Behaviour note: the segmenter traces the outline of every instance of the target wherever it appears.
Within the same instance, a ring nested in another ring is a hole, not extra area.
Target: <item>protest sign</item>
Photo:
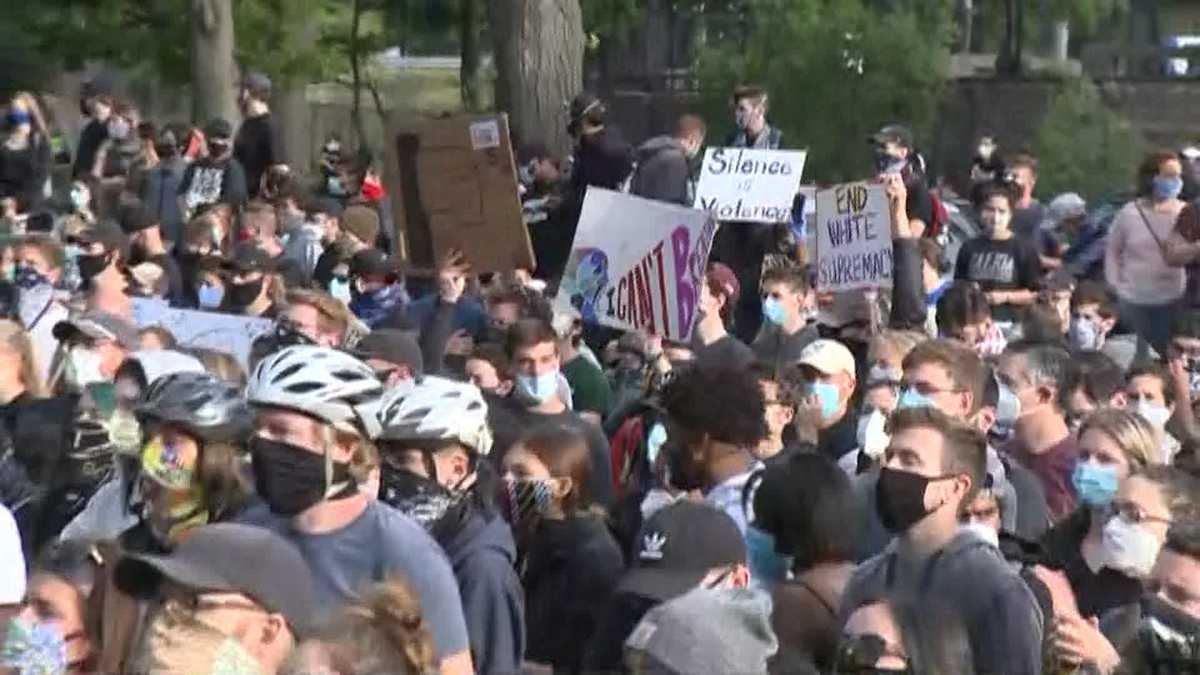
[[[153,299],[137,298],[132,301],[134,323],[140,328],[161,326],[171,331],[181,346],[208,348],[228,353],[235,357],[244,368],[248,367],[251,345],[258,336],[274,331],[274,322],[268,319],[232,315],[194,310],[173,308],[163,302]]]
[[[627,330],[643,329],[672,340],[685,341],[690,338],[716,224],[709,213],[592,187],[587,190],[573,246],[555,302],[556,309],[577,311],[585,321]]]
[[[817,290],[822,291],[838,291],[869,288],[892,287],[892,243],[888,204],[884,185],[859,182],[840,185],[817,193],[816,233],[817,241]]]
[[[517,191],[517,179],[506,115],[460,117],[417,123],[391,122],[385,152],[386,176],[398,238],[403,244],[399,255],[414,266],[431,268],[451,248],[463,251],[476,273],[506,271],[518,268],[534,269],[534,258]]]
[[[793,199],[799,186],[806,158],[806,151],[760,150],[737,148],[708,148],[704,157],[693,206],[711,213],[720,221],[785,222],[790,221]]]

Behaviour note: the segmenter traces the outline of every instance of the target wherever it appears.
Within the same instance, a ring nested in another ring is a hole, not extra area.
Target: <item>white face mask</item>
[[[1104,559],[1102,565],[1137,578],[1148,577],[1161,547],[1161,542],[1150,532],[1139,525],[1128,522],[1120,516],[1112,516],[1103,528],[1103,541]]]
[[[1158,405],[1142,398],[1137,404],[1135,409],[1136,413],[1140,416],[1153,427],[1160,430],[1164,428],[1172,413],[1167,407]]]
[[[868,415],[860,415],[856,435],[859,446],[865,454],[874,459],[880,458],[890,442],[890,437],[886,432],[886,417],[882,411],[875,409]]]
[[[106,380],[101,371],[101,356],[93,349],[77,345],[71,348],[66,359],[64,376],[67,386],[74,391],[81,391],[88,385]]]
[[[994,528],[981,522],[971,521],[959,526],[962,531],[967,532],[994,547],[999,548],[998,531]]]

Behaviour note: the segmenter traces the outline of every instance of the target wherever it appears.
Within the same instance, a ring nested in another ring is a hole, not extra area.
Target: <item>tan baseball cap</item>
[[[825,375],[833,375],[844,372],[854,378],[856,373],[856,363],[852,354],[842,343],[828,339],[819,339],[810,344],[802,350],[798,364],[812,367]]]

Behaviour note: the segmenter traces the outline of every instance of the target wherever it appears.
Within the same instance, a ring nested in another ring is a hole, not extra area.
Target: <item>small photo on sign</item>
[[[501,145],[499,125],[495,120],[486,120],[488,121],[477,122],[470,125],[469,130],[472,148],[476,150],[497,147]]]

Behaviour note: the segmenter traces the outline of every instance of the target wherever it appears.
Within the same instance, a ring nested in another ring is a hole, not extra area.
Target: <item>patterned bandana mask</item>
[[[51,624],[39,622],[31,623],[19,617],[14,617],[8,624],[0,657],[0,665],[12,669],[21,675],[56,675],[66,672],[68,666],[65,640],[58,629]]]
[[[209,513],[204,509],[205,495],[203,487],[194,478],[194,461],[187,462],[175,447],[163,444],[160,437],[154,437],[144,446],[142,454],[142,493],[145,499],[143,511],[143,517],[160,542],[168,547],[177,545],[189,530],[209,522]]]
[[[550,481],[542,479],[521,479],[505,478],[503,482],[505,493],[503,497],[506,515],[511,525],[518,530],[526,530],[537,517],[544,515],[552,502],[552,493]]]

